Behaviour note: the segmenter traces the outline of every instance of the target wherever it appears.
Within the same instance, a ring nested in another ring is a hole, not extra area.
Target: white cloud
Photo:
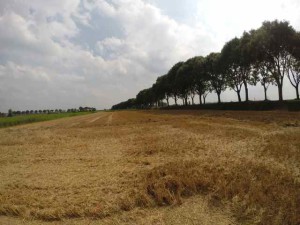
[[[98,10],[98,13],[100,13],[105,16],[114,16],[116,12],[116,11],[115,7],[111,4],[104,0],[84,0],[84,5],[87,9],[92,10]]]
[[[153,6],[142,1],[132,0],[126,0],[122,1],[114,1],[116,8],[113,17],[122,24],[124,30],[125,38],[121,40],[114,37],[103,40],[96,45],[100,49],[102,54],[109,53],[115,57],[130,59],[136,63],[142,65],[151,73],[153,78],[153,73],[164,73],[175,63],[180,60],[184,60],[197,54],[207,54],[216,48],[212,37],[207,33],[203,27],[191,27],[187,25],[177,23],[176,21],[166,16],[161,14],[161,11]],[[160,75],[156,74],[154,76]]]
[[[268,20],[289,20],[293,26],[299,30],[300,28],[300,14],[299,16],[300,2],[297,0],[253,0],[249,1],[231,0],[222,1],[216,0],[198,0],[198,15],[197,20],[209,28],[210,32],[217,38],[220,44],[222,44],[235,36],[241,36],[244,30],[256,29],[261,26],[262,22]]]
[[[47,88],[43,88],[41,92],[49,91],[49,96],[45,99],[51,103],[51,98],[58,98],[68,107],[72,93],[82,92],[81,98],[77,98],[78,105],[88,102],[98,107],[109,107],[116,102],[135,95],[141,88],[150,85],[160,73],[164,73],[176,62],[200,53],[208,53],[212,45],[209,35],[198,28],[194,28],[181,24],[162,14],[160,10],[153,6],[139,0],[105,1],[83,1],[81,7],[78,1],[52,1],[46,4],[38,0],[28,3],[19,1],[20,5],[10,4],[8,0],[1,3],[6,9],[2,11],[0,22],[1,39],[2,66],[7,74],[4,79],[1,75],[1,82],[8,88],[13,87],[16,99],[6,98],[6,93],[2,88],[1,93],[3,102],[1,110],[6,110],[7,107],[19,108],[26,107],[29,100],[23,102],[24,90],[27,90],[25,99],[35,99],[39,88],[34,88],[33,85],[40,86],[38,82],[30,84],[30,79],[16,79],[13,74],[21,73],[18,69],[13,72],[9,69],[13,64],[16,68],[27,67],[27,76],[36,76],[37,71],[48,76],[48,81],[39,81],[48,83]],[[114,37],[108,37],[103,40],[99,40],[93,51],[72,42],[71,38],[81,32],[76,24],[78,18],[83,18],[82,24],[88,24],[95,12],[103,17],[113,18],[123,29],[124,37],[120,38]],[[8,59],[13,63],[7,63]],[[38,101],[34,100],[38,107]],[[7,29],[9,23],[10,30]]]
[[[147,1],[137,0],[59,0],[48,1],[36,0],[29,1],[15,0],[1,0],[0,5],[0,103],[0,111],[5,111],[9,108],[18,109],[61,108],[77,107],[85,104],[99,108],[107,108],[116,103],[135,96],[140,89],[148,87],[155,81],[156,77],[167,72],[172,65],[179,61],[185,60],[196,55],[205,55],[212,51],[219,50],[227,39],[240,34],[245,29],[260,25],[263,11],[261,8],[256,19],[247,11],[256,9],[250,3],[242,4],[234,0],[226,1],[227,4],[214,0],[203,0],[199,1],[198,17],[190,19],[187,13],[187,19],[179,20],[163,14],[166,10],[158,8]],[[286,4],[285,13],[288,19],[296,23],[299,18],[298,14],[288,15],[288,11],[295,12],[300,6]],[[104,27],[107,21],[114,23],[119,30],[112,35],[104,32]],[[282,8],[277,1],[273,10],[269,9],[272,13],[266,19],[275,17]],[[99,37],[92,46],[86,47],[89,36]],[[224,97],[230,99],[236,97],[230,93]],[[234,11],[233,6],[238,7]]]

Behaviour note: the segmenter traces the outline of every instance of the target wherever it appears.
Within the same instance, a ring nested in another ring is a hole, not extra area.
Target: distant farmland
[[[290,112],[191,111],[175,111],[150,110],[148,111],[126,111],[93,113],[88,115],[0,129],[0,224],[47,224],[50,220],[58,224],[168,224],[172,225],[181,224],[258,224],[269,225],[290,224],[297,225],[300,221],[300,113]]]
[[[10,117],[0,117],[0,128],[5,127],[15,126],[18,125],[30,123],[45,121],[58,119],[61,118],[76,116],[89,114],[93,112],[63,112],[65,113],[61,113],[41,114],[35,114],[25,115],[21,115]]]

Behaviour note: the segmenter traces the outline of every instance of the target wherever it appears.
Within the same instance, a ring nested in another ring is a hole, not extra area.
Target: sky
[[[300,0],[292,0],[164,0],[53,0],[49,1],[39,0],[0,0],[0,111],[5,112],[9,109],[18,110],[57,109],[77,108],[81,106],[90,106],[99,109],[109,108],[115,104],[133,97],[142,89],[150,87],[159,76],[166,74],[171,67],[176,63],[198,55],[204,56],[212,52],[220,51],[223,45],[232,38],[241,36],[243,31],[258,28],[264,20],[288,20],[295,29],[300,30]],[[258,85],[250,88],[250,100],[263,99],[263,88]],[[284,83],[285,89],[284,98],[295,98],[295,91],[286,78]],[[235,91],[226,91],[222,96],[223,101],[237,101]],[[272,99],[277,99],[277,92],[276,87],[270,87],[268,96]],[[208,101],[216,101],[216,93],[211,93],[208,97]]]

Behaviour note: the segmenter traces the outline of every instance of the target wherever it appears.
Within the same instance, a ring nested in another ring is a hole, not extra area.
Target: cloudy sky
[[[259,27],[264,20],[284,19],[289,21],[296,29],[300,31],[300,0],[183,0],[53,0],[49,1],[41,0],[0,0],[0,111],[4,112],[11,108],[15,110],[59,108],[67,108],[83,106],[93,106],[99,109],[109,108],[114,104],[135,96],[139,90],[151,86],[158,76],[165,74],[173,64],[179,61],[184,61],[196,55],[206,55],[213,51],[220,51],[225,42],[234,37],[239,36],[246,30]],[[263,97],[263,90],[260,86],[251,89],[250,99],[259,99]],[[286,80],[286,87],[285,98],[294,98],[294,91]],[[226,91],[222,100],[236,100],[235,92]],[[270,89],[270,97],[277,98],[276,87]],[[210,94],[209,101],[215,101],[215,94]]]

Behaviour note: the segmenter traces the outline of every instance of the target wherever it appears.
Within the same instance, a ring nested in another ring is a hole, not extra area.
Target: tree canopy
[[[287,77],[296,91],[296,97],[299,101],[300,71],[300,33],[295,30],[287,21],[266,21],[257,29],[246,32],[239,38],[235,37],[226,43],[220,52],[211,53],[205,57],[201,56],[196,56],[184,62],[179,62],[172,66],[168,73],[157,78],[156,82],[150,88],[140,91],[135,98],[115,105],[112,109],[129,108],[146,108],[163,105],[164,99],[169,106],[169,99],[173,98],[176,106],[180,98],[184,105],[193,104],[195,95],[199,95],[199,104],[205,104],[205,99],[208,94],[213,92],[217,94],[219,103],[221,103],[221,95],[228,87],[237,93],[238,102],[242,101],[241,91],[244,87],[245,101],[249,101],[249,95],[248,86],[253,85],[262,84],[266,101],[267,99],[267,92],[269,85],[276,85],[278,88],[278,97],[279,101],[283,101],[283,86],[284,78]]]

